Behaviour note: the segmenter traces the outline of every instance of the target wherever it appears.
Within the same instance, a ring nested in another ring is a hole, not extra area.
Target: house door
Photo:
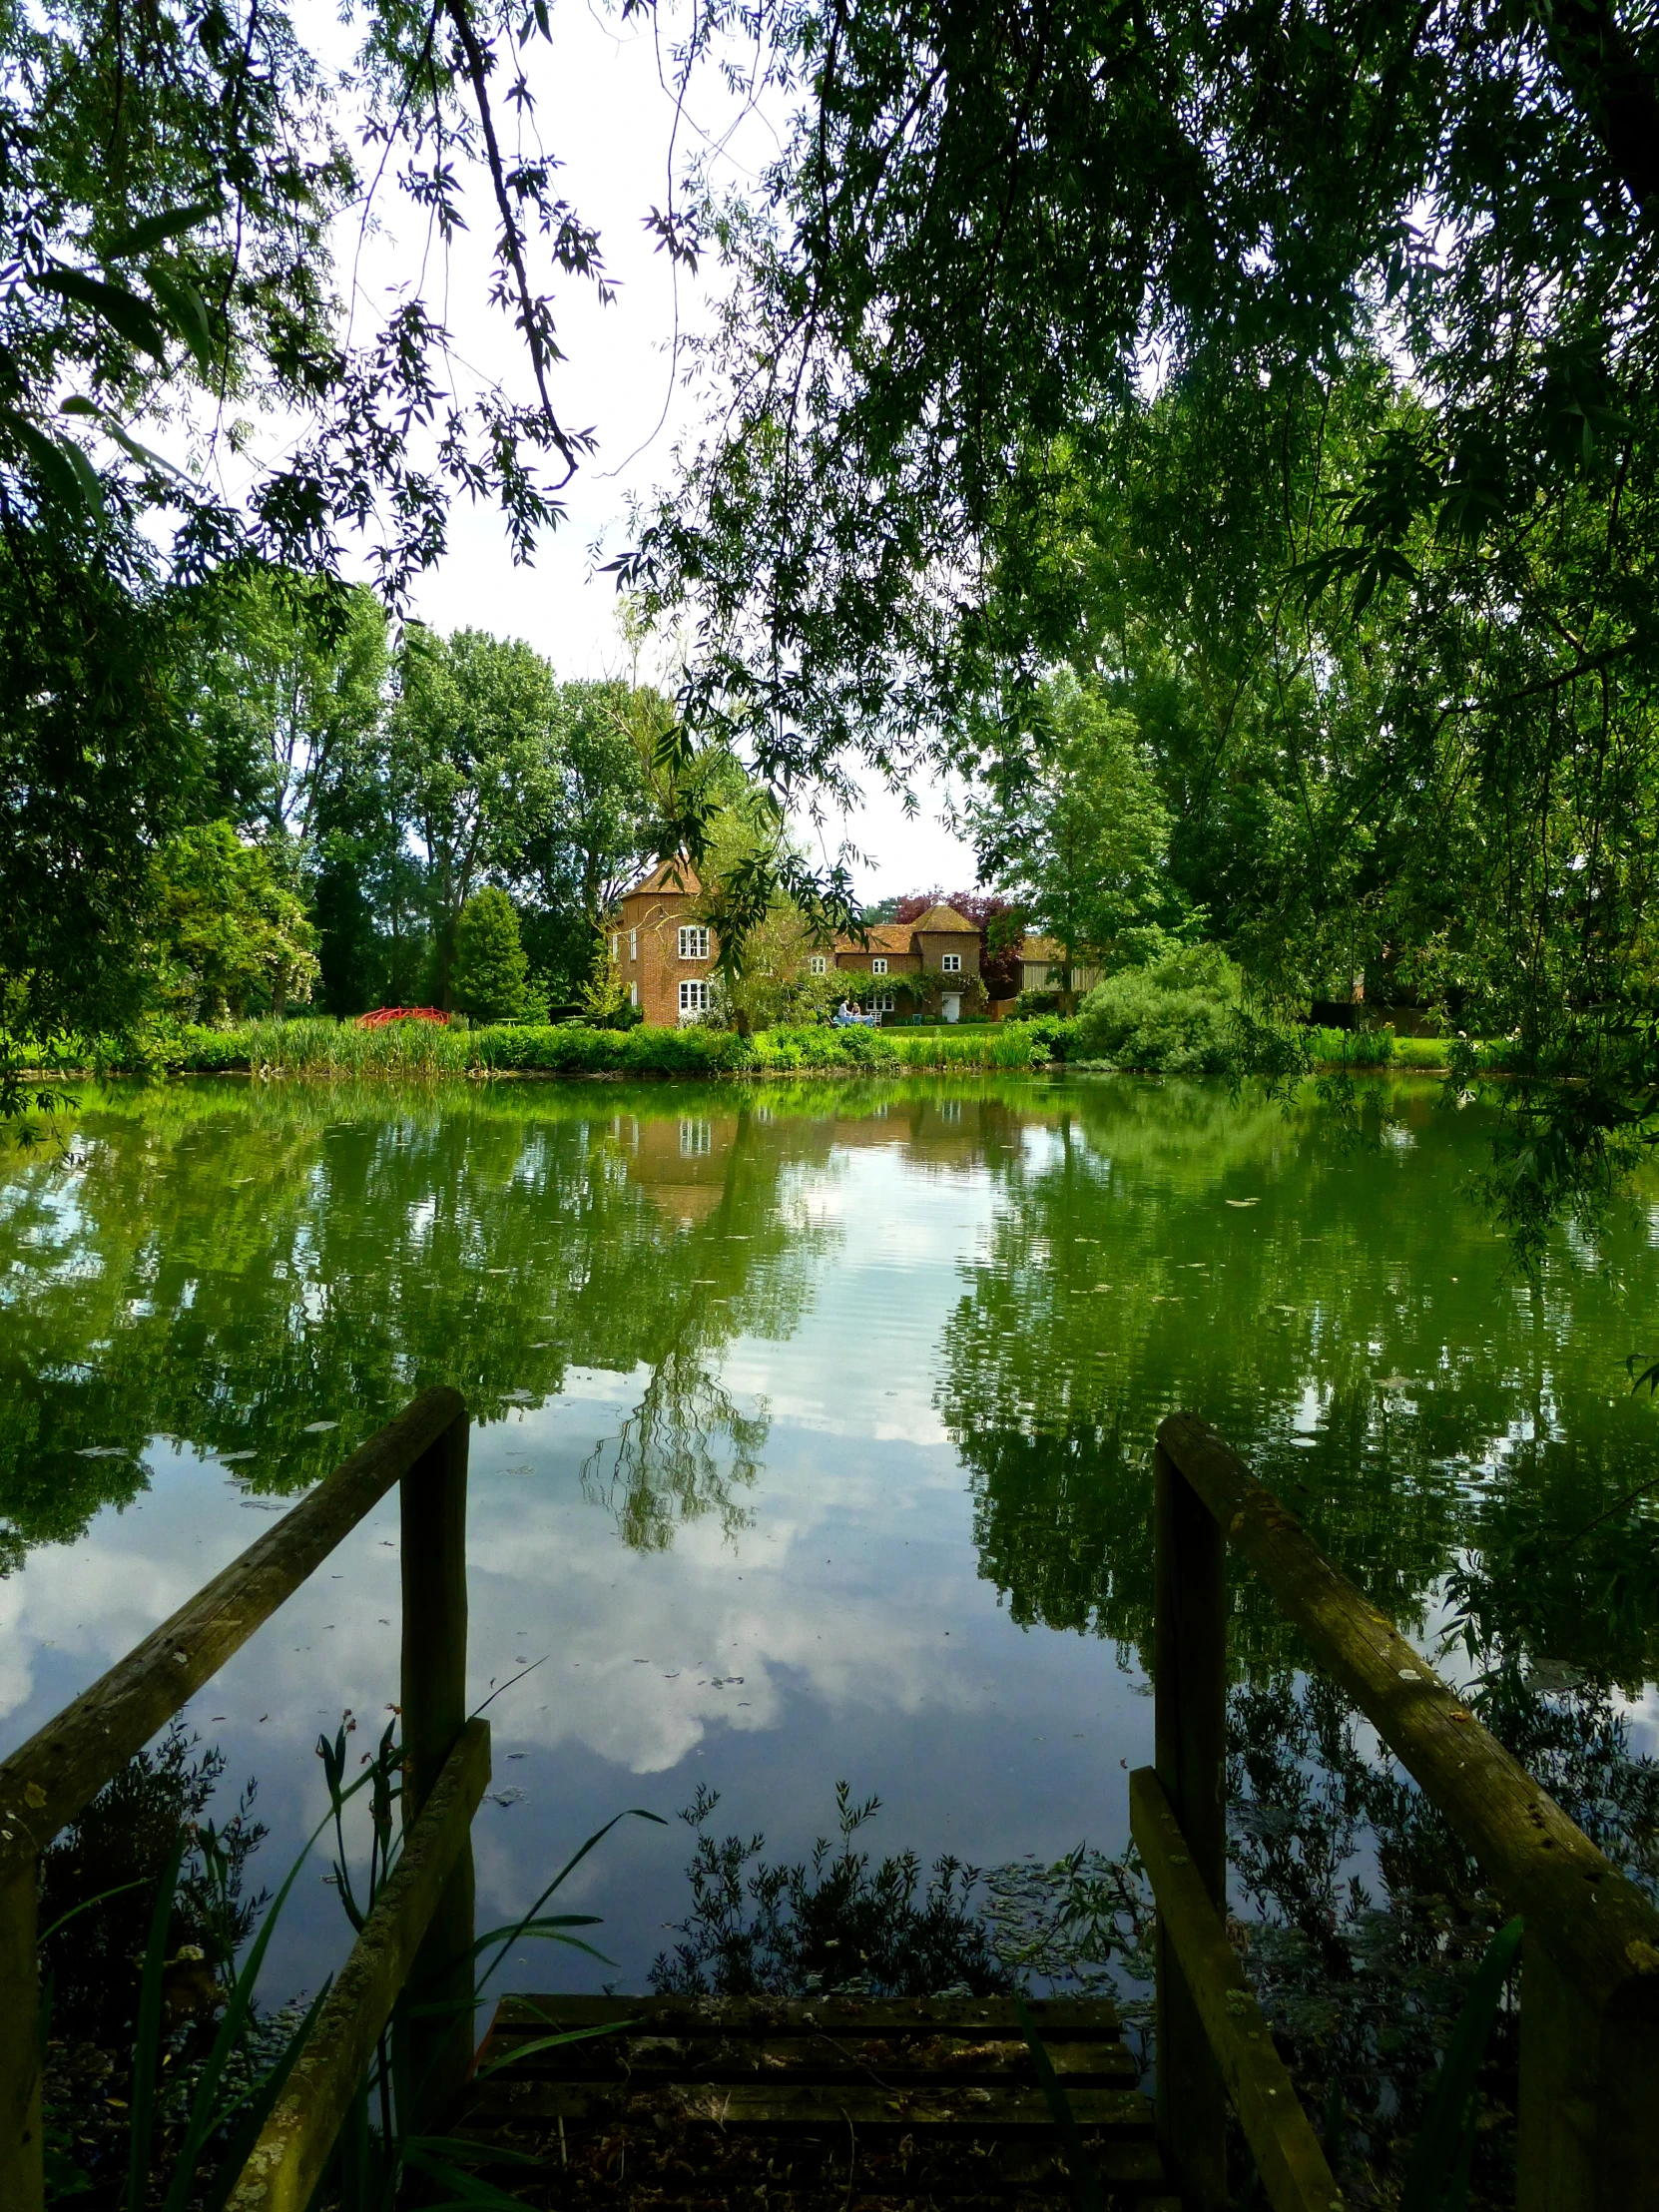
[[[945,1023],[956,1023],[960,1017],[960,994],[952,992],[943,994],[942,999],[942,1015]]]

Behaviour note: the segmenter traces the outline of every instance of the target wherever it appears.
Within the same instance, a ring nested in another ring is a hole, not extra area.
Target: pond
[[[494,1701],[495,1776],[476,1831],[481,1914],[514,1913],[583,1837],[627,1806],[670,1818],[615,1830],[566,1891],[612,1962],[542,1955],[511,1981],[638,1988],[686,1904],[684,1808],[700,1784],[722,1794],[718,1823],[794,1855],[833,1826],[835,1781],[883,1800],[872,1840],[988,1865],[1126,1839],[1125,1769],[1151,1758],[1149,1441],[1163,1411],[1188,1405],[1218,1424],[1406,1632],[1434,1633],[1448,1569],[1507,1529],[1572,1532],[1651,1471],[1656,1408],[1629,1391],[1625,1356],[1652,1353],[1659,1256],[1646,1212],[1554,1245],[1538,1282],[1522,1282],[1468,1190],[1491,1133],[1483,1110],[1449,1111],[1433,1083],[1374,1088],[1352,1118],[1198,1085],[1083,1078],[758,1087],[493,1084],[412,1092],[229,1083],[86,1091],[67,1148],[9,1158],[0,1190],[1,1750],[20,1742],[422,1385],[455,1383],[472,1408],[469,1562],[473,1695]],[[189,1708],[190,1724],[227,1755],[227,1791],[257,1775],[271,1884],[326,1802],[313,1741],[350,1709],[365,1749],[396,1693],[398,1602],[393,1498]],[[1640,1627],[1618,1647],[1565,1606],[1537,1659],[1610,1672],[1637,1749],[1653,1740],[1652,1658]],[[317,1867],[271,1954],[268,1984],[311,1987],[343,1950],[343,1922]],[[1294,1665],[1291,1636],[1248,1587],[1233,1632],[1240,1666]]]

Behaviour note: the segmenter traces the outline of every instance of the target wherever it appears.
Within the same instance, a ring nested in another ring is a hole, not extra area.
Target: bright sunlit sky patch
[[[517,567],[493,508],[458,505],[452,512],[447,557],[417,585],[413,611],[442,631],[468,625],[527,639],[565,679],[627,673],[633,664],[617,625],[616,590],[602,566],[630,543],[629,502],[674,481],[676,443],[693,438],[707,399],[685,381],[690,362],[674,336],[707,328],[718,270],[707,260],[696,277],[676,274],[643,227],[648,210],[670,204],[670,170],[699,148],[714,157],[721,182],[746,185],[777,152],[784,113],[743,109],[710,69],[697,81],[676,132],[671,59],[656,37],[657,18],[631,21],[580,0],[555,0],[552,45],[533,44],[526,56],[540,143],[563,163],[560,187],[584,220],[598,228],[615,299],[601,306],[589,282],[563,277],[554,288],[560,342],[567,356],[550,383],[564,426],[595,431],[599,446],[564,492],[566,521],[540,548],[533,567]],[[941,821],[944,790],[918,784],[919,813],[907,819],[898,800],[870,780],[861,813],[802,830],[818,853],[831,858],[844,835],[868,857],[855,871],[864,898],[933,885],[957,890],[975,881],[972,852]],[[472,190],[467,233],[451,251],[446,315],[456,345],[456,390],[496,377],[518,390],[527,382],[510,320],[486,305],[486,264],[497,225],[486,192]],[[387,183],[375,200],[380,232],[360,238],[357,220],[340,227],[337,277],[350,299],[358,339],[375,327],[399,285],[418,279],[424,263],[435,302],[445,295],[421,216]],[[355,33],[315,0],[296,12],[311,48],[338,69],[350,66]]]

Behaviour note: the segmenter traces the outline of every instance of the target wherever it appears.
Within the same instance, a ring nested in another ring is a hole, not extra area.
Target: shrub
[[[1082,1055],[1125,1068],[1184,1074],[1226,1073],[1235,1063],[1238,1035],[1239,973],[1220,947],[1202,944],[1172,948],[1151,965],[1124,969],[1104,979],[1087,995],[1077,1020]]]

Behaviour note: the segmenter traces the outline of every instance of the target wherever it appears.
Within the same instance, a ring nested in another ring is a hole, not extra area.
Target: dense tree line
[[[239,592],[210,631],[178,640],[169,676],[177,743],[195,774],[178,796],[176,826],[155,837],[144,882],[136,886],[122,1000],[109,1013],[118,1027],[156,1010],[213,1021],[309,1002],[342,1016],[387,1003],[426,1003],[495,1015],[577,1002],[593,981],[604,910],[663,835],[653,745],[672,717],[660,694],[620,681],[563,682],[528,644],[464,630],[446,638],[413,623],[394,641],[381,600],[364,587],[348,594],[343,619],[317,623],[290,593],[258,580]]]

